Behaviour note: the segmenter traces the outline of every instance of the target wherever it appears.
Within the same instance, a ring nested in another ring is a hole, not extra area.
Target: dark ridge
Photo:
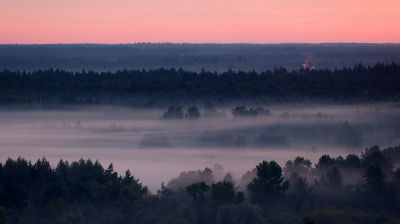
[[[396,63],[385,64],[378,63],[372,66],[366,66],[359,64],[353,67],[347,67],[331,70],[308,67],[293,71],[282,68],[261,72],[251,71],[247,72],[228,70],[224,72],[196,72],[179,69],[121,70],[113,72],[104,72],[86,71],[74,72],[56,69],[29,71],[14,71],[4,70],[0,72],[0,105],[20,104],[120,104],[142,106],[156,106],[162,104],[193,102],[223,102],[227,103],[241,100],[263,102],[287,102],[294,101],[299,102],[314,101],[337,102],[359,102],[398,101],[400,97],[400,65]]]

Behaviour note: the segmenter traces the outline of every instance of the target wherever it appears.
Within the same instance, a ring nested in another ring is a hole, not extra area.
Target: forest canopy
[[[166,185],[162,184],[157,193],[151,193],[128,169],[123,176],[116,173],[112,164],[105,168],[98,161],[84,160],[70,162],[62,160],[53,168],[45,157],[33,163],[22,158],[6,160],[0,167],[0,223],[200,223],[325,223],[400,223],[400,176],[399,161],[392,161],[389,156],[400,155],[400,146],[382,149],[376,145],[364,150],[360,155],[350,154],[345,157],[323,155],[314,166],[307,158],[299,157],[287,162],[283,167],[274,161],[262,161],[252,170],[247,172],[240,180],[235,180],[229,173],[221,180],[216,180],[212,169],[184,172],[178,177]]]
[[[388,64],[378,63],[372,66],[357,65],[351,68],[347,67],[332,70],[307,68],[293,71],[289,71],[284,68],[277,68],[271,71],[258,72],[254,71],[239,71],[211,72],[205,71],[195,72],[179,69],[123,70],[112,72],[102,72],[86,71],[76,72],[54,69],[30,71],[14,71],[4,70],[0,72],[0,105],[21,104],[121,104],[139,106],[149,106],[166,105],[172,102],[229,102],[242,100],[263,102],[314,101],[342,102],[391,101],[398,101],[400,97],[400,65],[395,63]]]

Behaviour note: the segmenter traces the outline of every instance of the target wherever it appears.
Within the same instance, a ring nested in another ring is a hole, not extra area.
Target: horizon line
[[[350,44],[381,45],[396,45],[400,44],[400,42],[122,42],[118,43],[106,42],[98,42],[100,43],[92,42],[58,42],[50,43],[52,42],[46,43],[35,43],[0,43],[0,45],[134,45],[147,44],[152,45],[150,44],[159,45],[196,45],[313,45],[336,44]]]

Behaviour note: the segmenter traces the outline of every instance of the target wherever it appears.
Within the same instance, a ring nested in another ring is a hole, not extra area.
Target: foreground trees
[[[81,160],[70,163],[62,160],[53,169],[45,158],[32,163],[21,158],[6,160],[4,164],[0,164],[0,223],[157,223],[232,223],[236,224],[250,223],[310,223],[386,223],[400,223],[400,169],[393,168],[399,165],[391,161],[386,154],[393,155],[400,154],[400,147],[393,147],[383,150],[375,146],[365,150],[361,156],[351,154],[345,157],[331,157],[327,155],[322,156],[314,167],[308,159],[300,157],[288,162],[284,168],[274,161],[262,161],[254,170],[247,173],[248,184],[234,184],[235,180],[230,174],[218,179],[216,170],[208,169],[184,172],[167,185],[163,184],[156,194],[151,194],[129,170],[123,175],[119,175],[114,171],[112,163],[106,169],[97,161]]]
[[[248,185],[248,189],[250,194],[250,200],[257,204],[266,205],[271,203],[282,198],[285,192],[289,186],[289,182],[284,180],[283,176],[282,169],[275,161],[268,162],[264,161],[256,167],[257,171],[257,177],[253,179],[253,181]]]

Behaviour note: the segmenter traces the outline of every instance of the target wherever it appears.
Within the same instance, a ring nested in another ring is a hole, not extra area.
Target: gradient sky
[[[400,0],[0,0],[0,43],[122,43],[145,42],[168,42],[229,43],[240,42],[263,43],[308,42],[316,43],[323,42],[400,42]]]

